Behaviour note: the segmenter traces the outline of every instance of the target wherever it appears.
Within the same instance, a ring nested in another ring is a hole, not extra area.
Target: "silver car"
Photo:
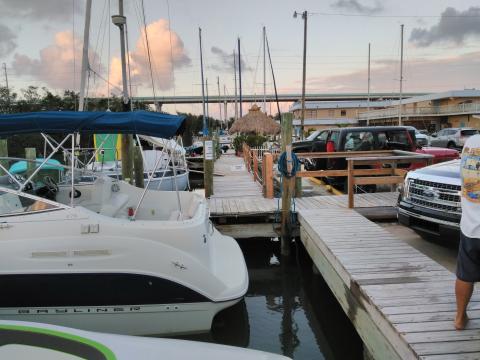
[[[446,128],[441,130],[435,134],[433,134],[430,140],[430,145],[433,146],[440,147],[455,148],[459,149],[463,148],[465,141],[471,136],[479,133],[479,131],[475,129],[471,128]]]

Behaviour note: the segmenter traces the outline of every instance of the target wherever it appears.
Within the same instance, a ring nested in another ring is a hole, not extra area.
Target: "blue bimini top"
[[[124,112],[85,112],[63,111],[44,111],[40,112],[23,113],[0,115],[0,136],[5,136],[32,133],[47,133],[51,134],[55,133],[110,134],[114,133],[121,134],[135,134],[166,138],[170,138],[181,133],[183,129],[185,117],[161,113],[144,111]]]

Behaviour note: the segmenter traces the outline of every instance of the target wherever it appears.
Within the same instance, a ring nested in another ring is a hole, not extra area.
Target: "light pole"
[[[307,38],[307,26],[308,12],[304,11],[301,15],[304,22],[304,33],[303,56],[303,67],[302,90],[302,97],[301,102],[302,106],[301,115],[301,139],[305,138],[304,137],[304,131],[305,109],[305,95],[306,73],[306,60]],[[294,18],[297,18],[300,13],[295,11],[293,15]]]

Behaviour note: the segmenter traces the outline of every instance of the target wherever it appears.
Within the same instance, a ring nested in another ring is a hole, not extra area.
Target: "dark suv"
[[[376,127],[358,127],[338,128],[318,130],[313,133],[303,141],[293,142],[292,147],[294,152],[325,152],[358,151],[389,150],[395,150],[416,151],[416,147],[415,128],[404,126],[378,126]],[[346,159],[313,159],[305,162],[305,169],[310,170],[341,169],[347,168]]]

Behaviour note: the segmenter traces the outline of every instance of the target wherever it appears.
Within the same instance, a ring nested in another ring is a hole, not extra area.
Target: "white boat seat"
[[[104,203],[103,203],[99,213],[103,215],[108,216],[114,217],[117,216],[120,211],[127,205],[129,198],[127,194],[115,193]]]
[[[191,201],[187,210],[183,212],[183,218],[184,220],[193,218],[194,217],[200,203],[201,202],[197,199],[193,199],[195,200]],[[181,218],[181,213],[179,210],[175,210],[171,212],[169,219],[169,221],[179,221]]]

